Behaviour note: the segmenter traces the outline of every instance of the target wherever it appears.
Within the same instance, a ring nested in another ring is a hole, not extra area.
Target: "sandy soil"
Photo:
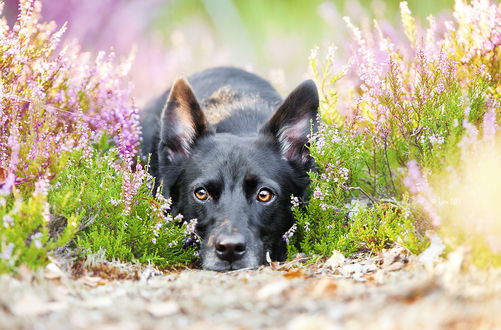
[[[464,265],[465,251],[457,251],[444,260],[435,256],[427,259],[410,256],[404,249],[396,247],[375,256],[361,254],[347,260],[338,253],[328,260],[306,265],[305,258],[286,263],[274,263],[256,270],[245,270],[221,273],[190,269],[162,272],[153,268],[96,261],[74,267],[71,275],[56,260],[41,272],[33,273],[24,268],[17,276],[4,276],[0,278],[0,328],[7,329],[248,329],[260,328],[281,329],[407,329],[411,328],[480,329],[501,328],[501,274],[500,270],[480,271]]]

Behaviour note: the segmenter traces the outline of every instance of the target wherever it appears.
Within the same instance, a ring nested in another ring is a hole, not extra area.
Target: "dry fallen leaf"
[[[19,267],[16,278],[20,281],[27,282],[31,282],[34,276],[32,272],[25,264],[21,264]]]
[[[101,277],[91,276],[85,276],[81,278],[81,281],[86,285],[90,287],[97,287],[98,285],[102,285],[106,283]]]
[[[336,250],[333,250],[332,256],[325,262],[324,266],[325,268],[329,268],[332,270],[334,270],[343,265],[344,265],[345,261],[345,259],[344,255],[340,252]]]
[[[384,270],[388,272],[390,272],[400,270],[404,268],[405,264],[403,262],[397,261],[399,262],[395,262],[390,265],[389,265],[386,267],[384,267]]]
[[[334,296],[337,292],[338,285],[337,285],[336,281],[330,278],[322,278],[315,283],[312,290],[312,297],[316,298]]]
[[[283,279],[283,280],[274,281],[269,283],[261,288],[256,294],[257,298],[261,300],[265,300],[273,296],[275,296],[279,295],[284,291],[290,286],[290,284],[288,280]]]
[[[283,276],[289,279],[295,278],[302,277],[304,276],[303,271],[300,269],[293,269],[283,274]]]
[[[60,279],[63,275],[64,274],[60,267],[56,263],[52,262],[45,267],[44,273],[44,277],[49,280],[53,280]]]
[[[385,250],[381,253],[383,258],[383,267],[386,267],[398,261],[400,261],[406,259],[406,256],[408,252],[406,249],[400,246],[397,245],[387,250]]]
[[[356,264],[349,264],[345,265],[339,269],[340,272],[343,276],[348,277],[352,277],[355,279],[360,279],[361,276],[366,273],[363,266],[358,263],[354,263]]]
[[[393,300],[394,299],[403,301],[407,303],[413,303],[417,300],[422,299],[431,293],[440,288],[435,278],[427,278],[423,279],[412,280],[408,283],[402,283],[398,289],[395,289],[395,294],[392,295]]]

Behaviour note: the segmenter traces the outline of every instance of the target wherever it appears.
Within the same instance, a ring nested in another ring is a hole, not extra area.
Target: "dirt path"
[[[501,275],[499,271],[486,271],[465,270],[460,256],[456,255],[427,268],[415,258],[404,255],[401,250],[393,250],[375,257],[360,256],[351,259],[331,258],[328,262],[306,266],[300,261],[283,264],[274,264],[260,269],[219,273],[196,270],[186,270],[158,275],[150,268],[140,270],[139,279],[115,280],[131,274],[130,265],[107,265],[108,273],[96,266],[78,279],[72,279],[54,263],[38,275],[24,270],[18,277],[4,276],[0,278],[0,328],[5,329],[27,328],[46,329],[94,328],[105,329],[231,329],[274,328],[297,329],[375,328],[379,329],[428,328],[448,328],[468,329],[501,328]]]

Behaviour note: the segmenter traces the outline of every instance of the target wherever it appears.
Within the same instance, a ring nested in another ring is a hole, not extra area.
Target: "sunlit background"
[[[67,21],[68,29],[64,36],[65,40],[77,38],[84,51],[96,52],[113,48],[119,57],[125,57],[135,49],[135,59],[131,73],[131,79],[136,86],[134,93],[137,102],[140,106],[163,91],[178,75],[187,75],[204,68],[220,65],[238,66],[257,73],[269,79],[283,95],[310,74],[308,56],[311,48],[317,45],[325,49],[330,45],[337,45],[339,62],[346,60],[350,45],[346,42],[349,32],[342,18],[348,15],[355,26],[371,27],[375,18],[383,29],[389,23],[399,25],[399,1],[368,0],[358,1],[349,0],[333,1],[311,0],[307,1],[221,0],[43,0],[42,20],[55,20],[60,27]],[[421,0],[409,2],[409,8],[426,25],[426,15],[449,16],[454,0]],[[7,0],[5,12],[10,24],[16,20],[18,0]]]

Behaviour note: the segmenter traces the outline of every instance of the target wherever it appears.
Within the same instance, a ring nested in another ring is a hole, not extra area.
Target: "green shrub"
[[[339,69],[335,62],[335,48],[330,46],[324,59],[320,57],[318,47],[313,49],[310,57],[315,78],[320,91],[320,112],[325,123],[312,138],[310,151],[318,166],[318,171],[310,174],[312,180],[310,201],[304,206],[297,206],[297,200],[293,200],[293,210],[298,222],[283,238],[295,244],[289,244],[289,253],[301,252],[328,256],[334,248],[348,255],[362,248],[377,251],[397,241],[417,254],[427,246],[426,228],[443,233],[444,239],[456,246],[466,239],[455,239],[450,233],[455,231],[458,237],[464,237],[471,226],[459,230],[450,230],[459,222],[451,217],[450,204],[461,210],[451,199],[459,181],[465,182],[468,174],[463,171],[469,158],[480,158],[476,151],[486,143],[493,143],[498,127],[497,120],[500,113],[500,85],[501,41],[499,30],[501,19],[501,7],[486,1],[476,0],[466,4],[458,0],[454,12],[455,22],[444,22],[445,33],[439,33],[433,18],[429,17],[430,27],[423,33],[416,24],[405,2],[401,3],[403,33],[395,30],[385,35],[376,22],[374,30],[359,30],[346,18],[347,23],[353,34],[353,54],[348,65]],[[491,233],[480,234],[480,239],[489,239],[493,248],[491,252],[501,251],[491,234],[499,231],[491,223]],[[499,217],[492,211],[487,217],[489,224]],[[487,206],[483,204],[481,214],[487,208],[494,210],[493,205]],[[443,176],[450,177],[449,181],[440,180]],[[484,188],[486,194],[492,189]],[[440,184],[446,188],[437,189]]]
[[[190,262],[195,259],[195,246],[186,242],[192,235],[194,223],[189,224],[184,222],[180,216],[176,219],[166,212],[170,209],[170,201],[164,199],[161,194],[154,194],[152,190],[152,177],[137,163],[135,171],[128,172],[123,168],[127,166],[120,160],[114,150],[110,150],[105,153],[97,152],[90,160],[80,151],[74,151],[64,169],[54,178],[48,201],[52,207],[51,213],[64,218],[75,218],[80,224],[82,231],[76,238],[75,244],[76,248],[83,248],[86,253],[95,253],[102,249],[108,259],[116,259],[124,261],[138,261],[142,263],[150,262],[160,266],[173,265]]]

